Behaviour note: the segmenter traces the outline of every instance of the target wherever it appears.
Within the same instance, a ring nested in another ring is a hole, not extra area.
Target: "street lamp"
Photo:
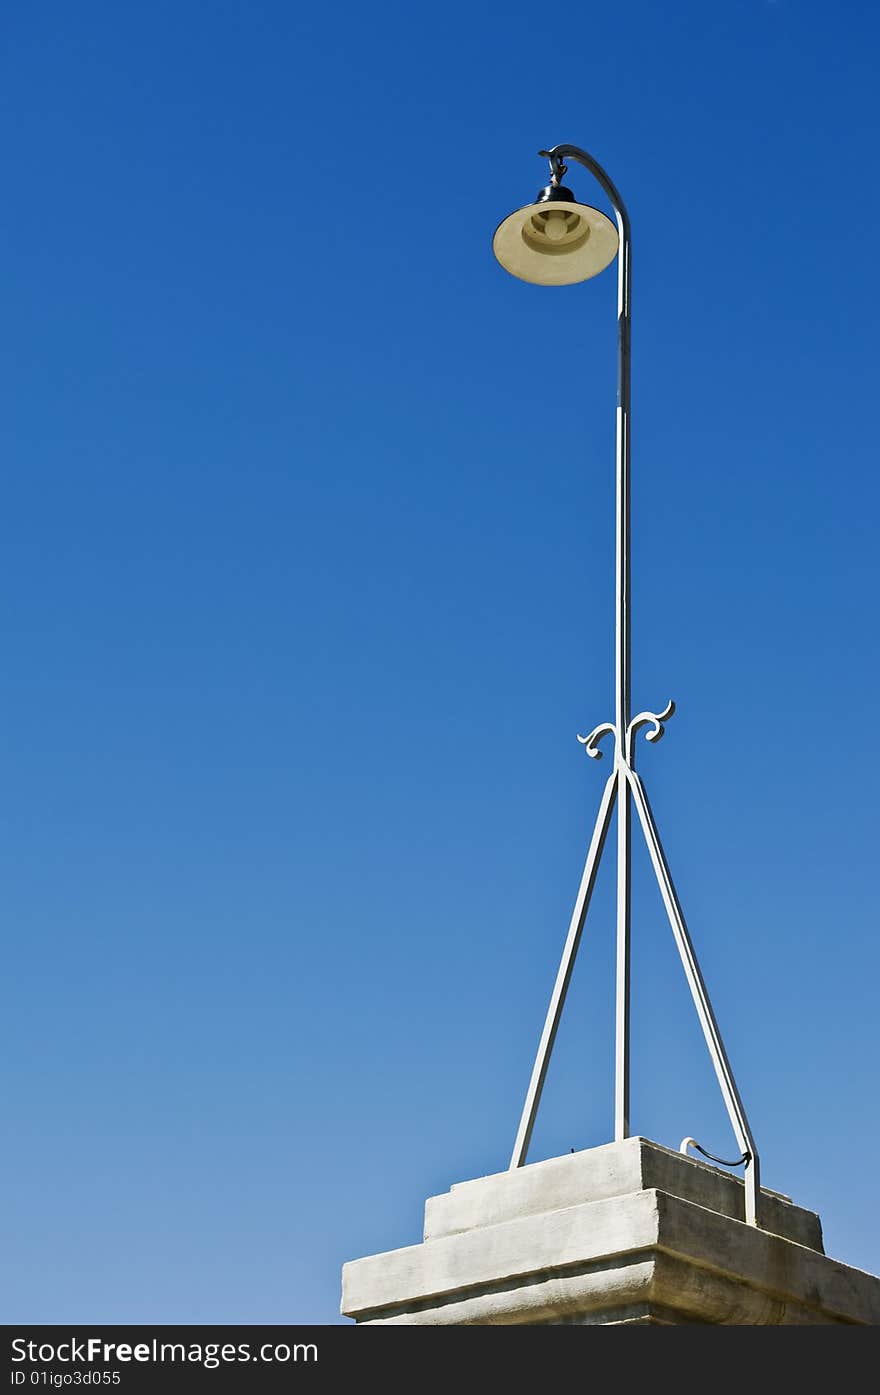
[[[538,154],[550,160],[551,180],[533,203],[509,215],[494,232],[493,251],[500,264],[515,277],[538,285],[572,285],[597,275],[618,256],[618,384],[616,450],[616,539],[615,720],[599,724],[587,737],[578,737],[590,758],[601,759],[599,743],[607,734],[614,737],[614,767],[606,782],[513,1149],[511,1170],[525,1163],[537,1111],[612,813],[617,808],[617,921],[616,958],[615,1141],[629,1137],[631,853],[631,802],[635,807],[724,1102],[742,1157],[724,1165],[745,1167],[745,1220],[757,1226],[760,1183],[758,1154],[677,895],[645,788],[635,769],[635,736],[645,726],[648,742],[658,742],[675,707],[671,701],[662,712],[642,711],[631,717],[630,392],[631,236],[629,219],[621,196],[600,163],[579,147],[563,144]],[[567,171],[566,159],[578,162],[595,177],[613,206],[617,227],[601,212],[577,201],[561,181]],[[681,1151],[693,1146],[714,1161],[723,1162],[686,1137]]]

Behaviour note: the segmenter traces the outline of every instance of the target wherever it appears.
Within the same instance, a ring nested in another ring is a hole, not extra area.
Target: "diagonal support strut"
[[[616,769],[609,777],[605,786],[550,1003],[540,1041],[510,1163],[511,1170],[522,1166],[525,1162],[544,1083],[571,977],[617,792],[618,777]]]
[[[758,1200],[760,1193],[760,1164],[753,1138],[692,942],[671,876],[663,847],[644,785],[634,770],[625,766],[628,780],[669,921],[704,1037],[733,1131],[745,1157],[745,1220],[752,1225],[758,1225]]]

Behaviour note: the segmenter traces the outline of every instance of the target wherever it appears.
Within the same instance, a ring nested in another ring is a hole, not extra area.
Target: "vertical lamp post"
[[[662,712],[643,711],[631,716],[630,394],[631,236],[627,210],[613,182],[595,159],[577,146],[563,144],[539,153],[550,160],[551,180],[533,203],[511,214],[497,228],[492,245],[496,258],[506,270],[523,281],[550,286],[571,285],[594,277],[618,257],[618,383],[616,453],[615,717],[579,739],[592,759],[602,758],[598,743],[607,735],[614,737],[614,768],[606,782],[509,1165],[513,1169],[524,1165],[547,1071],[612,813],[617,809],[617,926],[616,959],[615,1141],[629,1136],[631,849],[631,802],[635,807],[721,1092],[742,1157],[726,1165],[745,1165],[745,1220],[758,1224],[759,1158],[674,886],[645,787],[635,770],[634,743],[639,729],[648,726],[647,741],[659,741],[675,707],[671,701]],[[613,206],[617,227],[600,211],[579,202],[561,182],[567,170],[566,159],[578,162],[596,178]],[[682,1151],[690,1145],[719,1162],[690,1138],[683,1140]]]

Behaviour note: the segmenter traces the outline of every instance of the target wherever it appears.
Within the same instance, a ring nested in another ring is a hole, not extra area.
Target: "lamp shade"
[[[535,203],[526,206],[509,215],[497,228],[493,240],[493,253],[503,268],[523,281],[544,285],[568,285],[586,280],[596,275],[609,265],[618,251],[619,239],[617,228],[605,214],[576,200],[570,190],[560,185],[552,184],[540,192]]]

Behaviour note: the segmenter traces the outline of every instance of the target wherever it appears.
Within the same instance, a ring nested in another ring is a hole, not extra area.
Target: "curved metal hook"
[[[615,726],[609,722],[605,722],[596,727],[586,736],[578,735],[577,739],[580,744],[584,745],[586,754],[591,758],[597,760],[602,758],[603,753],[598,747],[597,743],[607,735],[615,735]]]
[[[692,1147],[708,1159],[725,1167],[735,1167],[748,1164],[753,1156],[747,1149],[737,1160],[726,1160],[707,1152],[693,1137],[687,1136],[682,1141],[679,1152],[688,1157],[688,1148]]]
[[[614,208],[621,226],[622,240],[629,237],[629,219],[626,207],[619,192],[610,177],[598,161],[582,148],[568,144],[561,144],[546,150],[538,151],[539,155],[557,165],[568,159],[574,159],[591,173],[603,188]]]

